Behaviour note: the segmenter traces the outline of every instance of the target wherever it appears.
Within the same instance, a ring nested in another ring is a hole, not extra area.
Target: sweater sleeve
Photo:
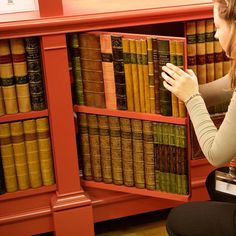
[[[204,154],[208,160],[212,165],[217,166],[224,164],[232,160],[236,155],[236,92],[234,92],[227,112],[223,121],[219,129],[217,129],[210,117],[205,104],[201,96],[197,96],[192,99],[188,102],[186,106],[193,124],[196,135],[201,148]]]

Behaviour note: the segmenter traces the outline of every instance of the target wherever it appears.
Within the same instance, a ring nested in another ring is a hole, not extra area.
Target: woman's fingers
[[[168,75],[176,80],[178,80],[180,78],[178,73],[170,68],[166,66],[164,66],[163,65],[162,70],[168,74]]]
[[[166,82],[172,86],[175,84],[175,80],[169,76],[169,75],[164,72],[161,73],[161,74],[163,78]]]

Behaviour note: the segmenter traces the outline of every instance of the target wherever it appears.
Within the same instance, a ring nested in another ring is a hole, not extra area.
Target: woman
[[[198,86],[197,79],[193,71],[189,70],[185,72],[168,62],[163,68],[162,76],[164,80],[164,87],[173,93],[180,99],[184,101],[194,127],[199,143],[204,154],[210,163],[215,166],[219,166],[232,160],[236,155],[236,74],[236,34],[235,30],[236,26],[236,0],[214,0],[214,21],[216,28],[216,32],[215,36],[219,41],[227,56],[232,59],[232,65],[230,73],[223,78],[207,84]],[[236,236],[236,204],[223,202],[208,201],[206,202],[193,202],[187,203],[173,209],[168,216],[167,225],[167,230],[170,236]],[[221,126],[218,130],[212,121],[206,108],[206,105],[211,105],[225,101],[231,99],[229,107]]]

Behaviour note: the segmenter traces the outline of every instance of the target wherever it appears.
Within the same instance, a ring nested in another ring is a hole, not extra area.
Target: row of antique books
[[[54,184],[54,175],[52,155],[51,146],[49,126],[47,117],[42,117],[44,118],[33,119],[0,124],[0,152],[1,156],[0,161],[0,179],[1,193],[8,192],[14,192],[18,190],[25,190],[31,188],[37,188],[42,186],[46,186]]]
[[[148,113],[155,113],[169,116],[182,117],[186,117],[186,110],[184,104],[164,88],[161,74],[163,65],[170,62],[182,68],[184,67],[184,46],[185,38],[177,37],[169,37],[153,35],[123,33],[115,32],[110,32],[94,31],[85,33],[73,33],[68,36],[68,46],[69,48],[73,75],[74,99],[76,104],[103,108],[125,110]]]
[[[27,37],[25,38],[4,39],[0,40],[0,115],[9,114],[14,114],[20,112],[26,112],[38,110],[42,110],[46,108],[44,90],[43,81],[43,77],[41,65],[41,55],[39,37]]]
[[[81,166],[84,179],[110,184],[123,185],[131,187],[143,188],[173,193],[188,195],[188,167],[186,126],[142,120],[110,116],[82,113],[78,113],[78,149]]]

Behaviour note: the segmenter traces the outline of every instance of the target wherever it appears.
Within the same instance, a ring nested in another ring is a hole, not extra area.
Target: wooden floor
[[[169,209],[165,210],[164,210],[148,213],[138,215],[109,221],[98,223],[95,224],[95,235],[98,236],[155,236],[168,236],[165,226],[167,216],[169,212]]]

